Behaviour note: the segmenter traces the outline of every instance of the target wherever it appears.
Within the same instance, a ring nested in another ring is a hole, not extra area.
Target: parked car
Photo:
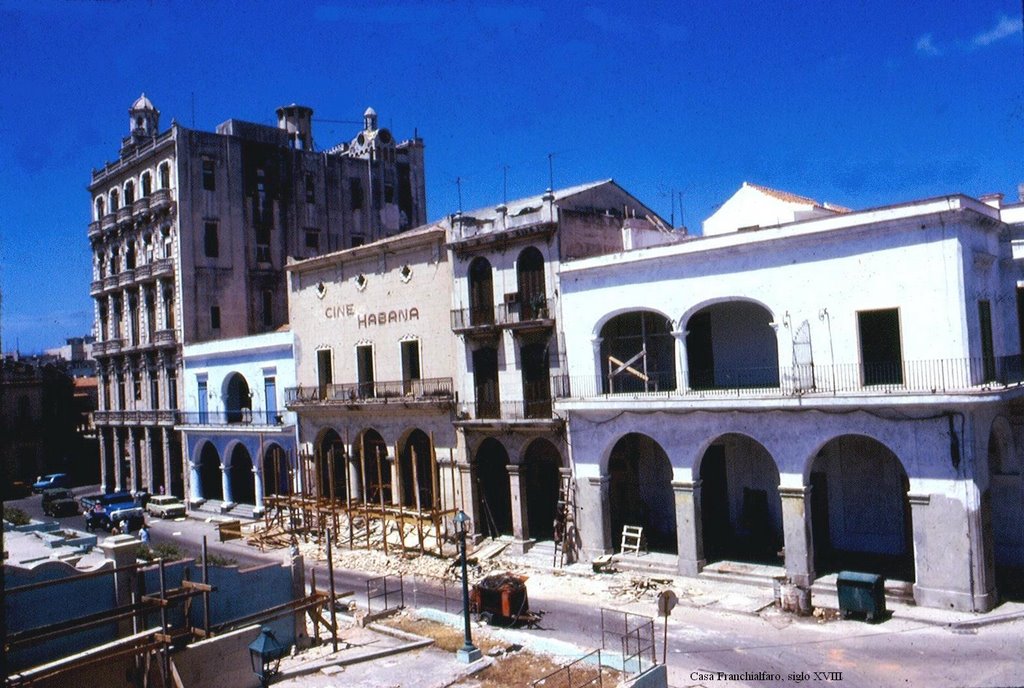
[[[101,529],[108,531],[118,528],[122,521],[126,522],[126,527],[123,532],[138,530],[144,524],[144,513],[142,508],[135,505],[134,501],[128,501],[104,505],[96,503],[90,511],[85,514],[86,529],[90,531]]]
[[[47,489],[56,488],[67,488],[71,487],[69,477],[64,473],[55,473],[39,477],[32,487],[32,491],[37,494],[42,492]]]
[[[177,497],[170,495],[155,495],[150,498],[146,507],[146,511],[153,517],[170,518],[182,517],[186,515],[186,508],[184,503]]]
[[[45,515],[56,517],[79,514],[79,505],[70,489],[61,488],[52,488],[43,491],[41,501],[42,509]]]

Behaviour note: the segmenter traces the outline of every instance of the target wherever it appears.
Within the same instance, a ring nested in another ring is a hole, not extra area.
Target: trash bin
[[[848,618],[850,613],[864,613],[867,620],[872,621],[879,620],[886,611],[886,606],[884,592],[884,578],[880,575],[862,572],[842,571],[837,575],[837,590],[840,612],[843,619]]]

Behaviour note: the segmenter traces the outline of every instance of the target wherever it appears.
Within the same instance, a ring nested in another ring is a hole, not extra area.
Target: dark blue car
[[[71,487],[69,477],[64,473],[55,473],[39,477],[32,487],[32,492],[38,494],[47,489],[58,488],[67,488]]]

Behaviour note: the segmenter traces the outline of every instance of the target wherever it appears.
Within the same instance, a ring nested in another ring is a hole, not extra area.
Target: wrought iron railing
[[[452,378],[430,378],[414,380],[378,381],[363,383],[343,383],[320,386],[301,386],[286,389],[286,400],[289,405],[312,403],[345,404],[372,403],[450,401],[454,395]]]
[[[552,418],[552,400],[531,400],[460,402],[457,408],[457,419],[462,421],[511,420],[548,420]]]
[[[451,314],[452,329],[457,332],[480,328],[521,326],[531,324],[543,325],[554,318],[555,297],[537,296],[511,302],[465,308],[452,309]]]
[[[560,376],[552,382],[554,397],[562,399],[584,399],[614,396],[669,398],[759,397],[766,398],[820,394],[873,393],[902,394],[930,394],[988,390],[1024,384],[1024,366],[1021,355],[1014,356],[924,360],[895,363],[815,365],[811,364],[789,367],[698,370],[678,375],[671,371],[648,373],[643,377],[626,373],[600,379],[578,376]]]
[[[182,425],[202,425],[215,426],[234,425],[257,426],[280,426],[284,424],[284,412],[277,410],[249,409],[244,408],[235,410],[205,411],[177,411],[177,424]]]

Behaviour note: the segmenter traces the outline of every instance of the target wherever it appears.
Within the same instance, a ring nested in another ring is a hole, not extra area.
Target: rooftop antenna
[[[548,160],[549,168],[549,190],[553,190],[554,185],[553,182],[553,159],[554,153],[549,152],[547,156]]]
[[[678,192],[679,197],[680,219],[680,227],[685,229],[686,225],[685,224],[684,209],[683,205],[684,191]]]
[[[502,203],[507,206],[507,174],[509,169],[509,165],[503,165],[503,199]]]
[[[460,216],[463,210],[462,205],[461,179],[462,177],[456,177],[455,183],[457,187],[458,199],[458,209]]]
[[[191,93],[191,128],[195,130],[195,94],[193,90]]]

